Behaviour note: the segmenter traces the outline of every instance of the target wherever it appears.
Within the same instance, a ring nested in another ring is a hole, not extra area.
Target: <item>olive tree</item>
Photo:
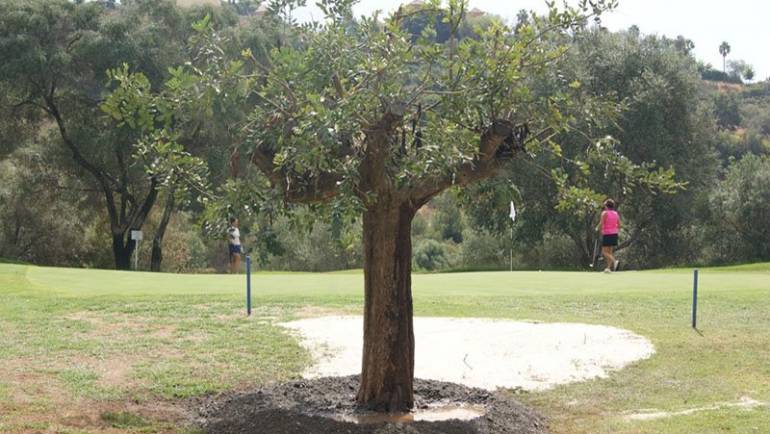
[[[334,213],[362,217],[364,254],[364,341],[361,382],[356,401],[363,407],[381,411],[403,411],[413,407],[414,343],[411,279],[412,261],[411,223],[417,211],[439,193],[453,187],[460,188],[496,175],[515,159],[528,159],[539,153],[560,151],[553,139],[571,128],[578,119],[573,110],[579,97],[582,105],[602,114],[613,111],[599,98],[589,105],[578,84],[556,80],[571,32],[582,30],[587,19],[615,6],[615,0],[580,1],[578,7],[558,9],[551,3],[548,13],[514,29],[497,20],[487,24],[473,37],[457,37],[466,13],[466,0],[430,1],[418,12],[441,16],[450,36],[439,41],[432,18],[417,38],[404,25],[414,8],[399,10],[384,20],[379,17],[352,19],[353,0],[322,0],[317,3],[325,13],[324,22],[289,26],[297,42],[274,49],[261,61],[245,49],[240,60],[211,60],[222,67],[186,70],[214,93],[211,99],[215,106],[239,96],[249,115],[238,150],[262,174],[270,193],[257,193],[264,198],[280,198],[283,203],[326,207]],[[297,2],[281,1],[274,9],[283,15]],[[233,80],[233,71],[239,70],[242,80]]]
[[[421,12],[442,13],[450,33],[447,42],[437,42],[435,27],[429,26],[415,39],[402,26],[411,11],[399,10],[387,19],[365,18],[355,23],[351,18],[351,0],[318,2],[326,14],[326,22],[304,30],[304,43],[274,51],[266,64],[257,64],[250,87],[255,104],[244,142],[252,162],[289,203],[314,203],[353,200],[363,217],[364,271],[364,341],[361,382],[357,397],[360,406],[383,411],[403,411],[413,407],[414,342],[411,279],[412,258],[411,225],[416,212],[436,195],[451,187],[460,187],[496,175],[510,160],[556,146],[549,139],[568,128],[574,119],[562,113],[572,104],[569,82],[548,92],[535,92],[538,83],[553,72],[567,47],[553,43],[553,36],[576,29],[586,18],[613,6],[614,1],[582,2],[578,8],[559,10],[552,6],[545,18],[536,18],[517,32],[497,21],[472,38],[458,39],[457,32],[464,20],[466,1],[429,2]]]

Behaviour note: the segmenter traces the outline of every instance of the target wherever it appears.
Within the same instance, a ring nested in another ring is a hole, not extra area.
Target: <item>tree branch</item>
[[[128,191],[128,171],[122,154],[116,145],[114,149],[120,172],[120,184],[118,187],[118,191],[120,195],[120,212],[119,221],[121,226],[126,223],[127,210],[128,202],[134,207],[136,207],[135,201]]]
[[[71,152],[77,164],[78,164],[95,177],[105,195],[106,202],[109,216],[113,225],[117,222],[117,211],[115,207],[113,191],[110,184],[116,185],[114,180],[84,157],[80,150],[71,139],[67,131],[65,123],[52,96],[45,99],[46,104],[48,108],[47,112],[55,118],[62,140],[65,145]]]
[[[285,201],[292,203],[302,203],[307,204],[323,202],[332,198],[338,194],[340,177],[329,173],[322,173],[312,178],[314,182],[312,184],[300,182],[301,177],[289,174],[274,165],[274,154],[258,146],[252,151],[250,160],[268,179],[271,185],[281,191]]]
[[[175,197],[175,190],[176,189],[172,188],[168,191],[168,195],[161,220],[154,237],[154,242],[158,243],[159,246],[162,243],[168,224],[176,206]]]
[[[153,207],[157,198],[159,181],[156,176],[152,175],[150,178],[150,189],[142,204],[142,206],[134,209],[130,218],[129,223],[126,229],[140,229]]]
[[[644,228],[644,227],[640,225],[636,228],[626,240],[616,247],[615,252],[620,251],[625,249],[629,247],[635,243],[640,236]]]
[[[40,109],[44,111],[49,114],[51,114],[50,110],[45,106],[31,99],[27,99],[13,105],[12,107],[13,109],[17,109],[25,105],[30,105]]]
[[[394,103],[387,106],[379,120],[364,130],[366,134],[364,156],[359,167],[360,184],[361,191],[373,193],[379,196],[389,196],[393,191],[393,183],[387,172],[387,166],[392,154],[391,136],[395,136],[393,132],[403,121],[407,108],[405,104],[399,103]]]
[[[482,135],[478,154],[473,161],[464,165],[457,171],[447,175],[427,178],[409,190],[408,195],[411,201],[417,206],[422,206],[434,196],[454,185],[466,185],[486,178],[493,175],[509,157],[498,156],[498,151],[501,147],[514,133],[514,129],[511,123],[507,121],[495,121]]]

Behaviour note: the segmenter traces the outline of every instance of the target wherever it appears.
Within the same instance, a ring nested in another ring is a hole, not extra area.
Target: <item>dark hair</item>
[[[230,224],[234,224],[236,222],[237,218],[233,216],[229,218],[229,222]]]
[[[616,205],[614,200],[610,199],[608,199],[604,202],[604,206],[609,209],[612,210],[614,210]]]

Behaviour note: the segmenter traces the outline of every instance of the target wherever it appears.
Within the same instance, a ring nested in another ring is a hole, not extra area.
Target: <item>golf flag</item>
[[[515,223],[516,216],[516,212],[515,208],[514,203],[512,200],[510,203],[510,213],[509,215],[513,223],[514,221]]]

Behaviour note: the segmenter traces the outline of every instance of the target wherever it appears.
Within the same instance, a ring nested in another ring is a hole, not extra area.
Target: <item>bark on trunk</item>
[[[113,251],[116,269],[121,270],[131,270],[131,256],[134,250],[135,242],[132,240],[124,241],[126,234],[122,233],[120,234],[113,234]]]
[[[162,236],[159,238],[157,234],[153,239],[153,243],[151,251],[151,256],[150,271],[155,272],[160,272],[163,257],[162,252]]]
[[[150,268],[152,272],[160,272],[163,255],[162,254],[162,245],[164,236],[175,206],[174,192],[172,189],[169,194],[159,226],[153,239]]]
[[[361,383],[357,398],[358,404],[367,409],[392,412],[407,411],[413,407],[414,338],[412,317],[413,313],[411,287],[411,223],[416,211],[411,204],[404,202],[373,206],[364,213],[365,286],[364,336]]]

